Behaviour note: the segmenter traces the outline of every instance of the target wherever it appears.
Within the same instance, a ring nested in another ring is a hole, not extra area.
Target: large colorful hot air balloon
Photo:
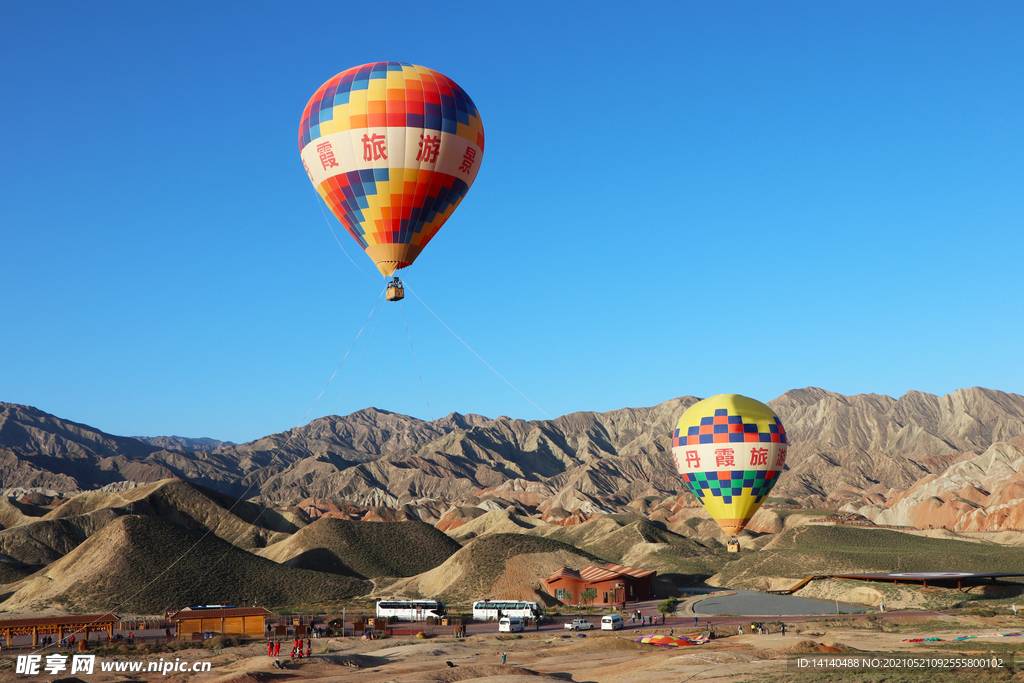
[[[470,97],[449,78],[428,68],[400,62],[377,62],[351,68],[326,81],[316,92],[304,109],[298,135],[300,153],[308,176],[328,206],[385,277],[413,263],[461,201],[476,178],[482,160],[485,137],[479,112]]]
[[[745,527],[777,481],[784,467],[788,446],[787,437],[781,421],[769,407],[754,399],[734,394],[722,394],[700,401],[685,411],[679,421],[673,437],[673,454],[676,466],[685,484],[726,533],[735,535]]]

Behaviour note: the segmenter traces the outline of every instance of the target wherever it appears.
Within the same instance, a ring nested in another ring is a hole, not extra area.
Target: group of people
[[[294,642],[290,657],[294,658],[311,657],[311,640],[307,638],[305,641],[301,638],[296,638]],[[268,650],[268,656],[277,657],[280,655],[280,641],[276,640],[269,640],[267,644]],[[302,646],[305,642],[305,647]]]
[[[770,626],[761,622],[751,623],[751,633],[761,635],[771,635]],[[780,626],[781,635],[786,636],[786,626],[784,622]],[[744,633],[742,625],[740,625],[737,630],[739,635],[743,635]]]
[[[637,621],[640,625],[654,624],[658,624],[657,616],[644,616],[639,609],[637,609],[630,613],[630,623]],[[662,624],[664,624],[664,616],[662,616]]]

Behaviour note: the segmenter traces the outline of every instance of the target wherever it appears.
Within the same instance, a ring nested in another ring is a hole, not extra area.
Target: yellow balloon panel
[[[788,440],[781,422],[771,409],[756,400],[733,394],[724,394],[705,399],[690,407],[680,419],[673,437],[673,455],[677,469],[687,487],[724,530],[735,535],[747,524],[775,484],[783,469],[788,449]]]

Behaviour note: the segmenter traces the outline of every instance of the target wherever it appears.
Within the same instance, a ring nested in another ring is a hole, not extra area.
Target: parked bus
[[[543,613],[543,609],[537,602],[521,601],[494,601],[482,600],[473,603],[473,618],[477,621],[496,621],[504,617],[516,617],[522,619],[538,619]]]
[[[376,617],[384,619],[391,619],[403,621],[425,621],[428,617],[441,618],[446,614],[446,607],[442,602],[435,600],[381,600],[376,603]]]

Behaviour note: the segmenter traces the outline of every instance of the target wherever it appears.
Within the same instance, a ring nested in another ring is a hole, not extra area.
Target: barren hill
[[[815,388],[790,391],[769,403],[783,421],[791,440],[790,456],[787,462],[789,472],[773,490],[773,495],[836,501],[850,500],[869,493],[886,493],[891,489],[905,489],[924,476],[942,472],[963,453],[980,453],[993,444],[1024,434],[1024,396],[974,387],[941,397],[914,391],[909,392],[899,399],[871,394],[848,397]]]
[[[914,526],[919,528],[942,527],[956,531],[996,531],[1024,529],[1024,448],[1004,441],[993,445],[980,455],[958,461],[942,473],[925,477],[912,484],[909,488],[886,501],[885,505],[849,506],[879,524]]]
[[[371,584],[352,578],[287,567],[253,555],[213,536],[191,531],[161,519],[125,516],[113,520],[66,555],[35,574],[7,587],[15,591],[0,606],[4,610],[37,610],[44,607],[83,611],[118,609],[130,613],[163,613],[166,609],[198,604],[260,604],[272,606],[310,601],[331,602],[368,592]]]
[[[189,529],[208,530],[219,537],[243,548],[258,548],[279,540],[285,535],[297,531],[299,527],[276,510],[245,501],[178,479],[168,479],[118,492],[96,491],[79,494],[46,515],[45,519],[61,519],[101,510],[112,510],[119,514],[145,515],[166,520]]]

